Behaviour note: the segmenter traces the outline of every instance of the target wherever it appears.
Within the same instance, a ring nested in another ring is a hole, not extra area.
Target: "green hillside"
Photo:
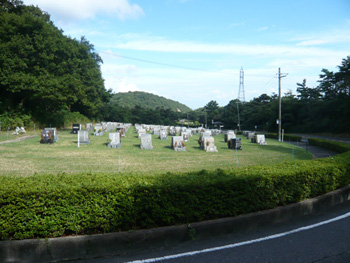
[[[119,106],[125,107],[132,108],[138,105],[144,108],[156,109],[158,107],[166,109],[170,109],[176,112],[180,112],[185,113],[192,111],[192,109],[183,104],[160,96],[145,92],[135,91],[137,92],[133,92],[121,93],[113,94],[111,100],[111,104],[116,104]]]

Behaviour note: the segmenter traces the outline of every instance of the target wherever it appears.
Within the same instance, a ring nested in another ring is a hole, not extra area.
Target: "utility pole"
[[[281,73],[280,68],[278,70],[278,77],[279,93],[279,98],[278,96],[279,102],[279,106],[278,123],[278,141],[281,141],[281,129],[282,125],[281,118],[281,78],[285,77],[289,74],[285,73]]]

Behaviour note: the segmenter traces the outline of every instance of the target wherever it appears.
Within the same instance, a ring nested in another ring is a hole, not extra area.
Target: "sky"
[[[90,42],[103,60],[101,67],[106,89],[112,89],[113,93],[133,91],[144,91],[175,100],[188,106],[194,110],[205,105],[213,99],[222,107],[238,97],[243,98],[243,92],[239,93],[240,85],[244,93],[245,102],[264,94],[271,95],[278,92],[278,80],[277,75],[279,67],[284,76],[281,80],[282,95],[290,91],[296,95],[297,83],[301,83],[305,79],[308,87],[313,88],[318,85],[319,76],[323,68],[336,72],[343,59],[350,55],[350,0],[344,0],[219,0],[85,0],[23,0],[24,4],[37,6],[50,14],[52,20],[57,27],[63,30],[64,34],[79,40],[83,35]],[[240,75],[241,68],[244,75]]]

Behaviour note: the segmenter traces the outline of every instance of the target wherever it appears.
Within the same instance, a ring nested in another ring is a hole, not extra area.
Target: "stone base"
[[[186,147],[177,147],[173,149],[176,151],[186,151]]]
[[[121,148],[121,143],[117,144],[113,144],[109,143],[108,146],[110,148],[117,148],[117,149]]]

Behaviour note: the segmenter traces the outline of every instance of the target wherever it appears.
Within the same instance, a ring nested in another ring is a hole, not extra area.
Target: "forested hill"
[[[144,92],[134,91],[136,92],[119,93],[113,94],[111,100],[111,104],[116,104],[119,106],[129,108],[133,108],[136,106],[140,106],[143,108],[153,109],[160,108],[169,109],[173,111],[178,112],[186,113],[192,111],[192,109],[181,103],[156,95],[150,93]]]

